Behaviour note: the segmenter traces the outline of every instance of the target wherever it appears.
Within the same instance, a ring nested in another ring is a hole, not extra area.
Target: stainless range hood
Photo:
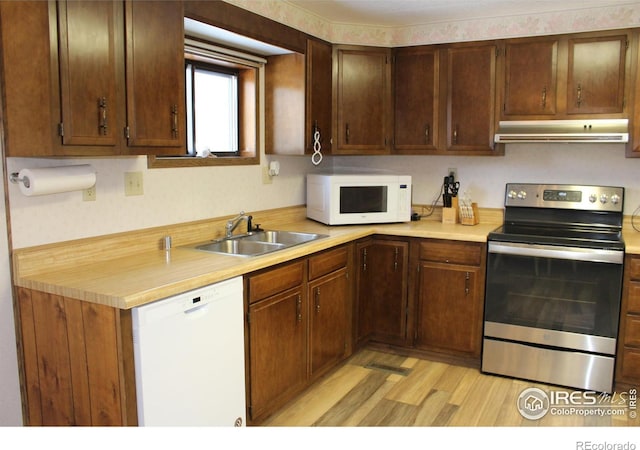
[[[495,136],[495,143],[549,143],[553,142],[564,143],[627,143],[629,139],[628,119],[598,119],[594,120],[543,120],[521,121],[501,121]]]

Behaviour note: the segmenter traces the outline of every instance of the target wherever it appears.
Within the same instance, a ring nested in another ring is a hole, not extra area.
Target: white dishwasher
[[[132,309],[134,352],[136,379],[138,421],[140,426],[241,426],[246,423],[245,400],[243,285],[242,277],[237,277]]]

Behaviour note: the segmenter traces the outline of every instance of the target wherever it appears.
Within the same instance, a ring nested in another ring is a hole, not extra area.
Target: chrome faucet
[[[228,220],[225,227],[226,231],[226,237],[229,238],[233,236],[233,232],[242,221],[245,220],[247,221],[247,233],[252,231],[252,215],[246,215],[244,211],[241,211],[239,215],[232,219]]]

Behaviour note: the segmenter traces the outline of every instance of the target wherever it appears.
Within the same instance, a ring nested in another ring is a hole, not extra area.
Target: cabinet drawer
[[[348,253],[346,245],[341,247],[327,251],[309,258],[309,281],[337,270],[346,266],[348,261]]]
[[[627,348],[623,348],[622,359],[623,357],[621,375],[624,379],[640,379],[640,351],[635,349]]]
[[[630,315],[626,315],[625,320],[625,336],[623,337],[625,346],[629,346],[640,347],[640,316]]]
[[[627,311],[625,312],[640,313],[640,282],[630,282],[628,288],[628,292]]]
[[[627,259],[627,270],[629,271],[630,279],[635,280],[640,280],[640,258],[632,257]]]
[[[249,303],[255,302],[292,288],[301,285],[304,279],[304,272],[305,262],[302,261],[291,264],[289,264],[254,275],[250,275],[249,280]]]
[[[456,264],[472,265],[479,266],[481,263],[482,244],[460,241],[427,240],[420,243],[420,259],[437,262]]]

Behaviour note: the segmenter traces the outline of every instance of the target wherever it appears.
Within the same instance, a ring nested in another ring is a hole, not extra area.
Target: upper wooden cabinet
[[[3,73],[6,95],[7,156],[69,156],[132,154],[180,154],[185,152],[184,77],[183,62],[184,38],[182,1],[74,2],[61,1],[57,2],[2,2],[0,13],[2,24]]]
[[[125,2],[126,48],[127,127],[126,136],[129,146],[137,148],[133,152],[162,154],[186,154],[185,125],[184,25],[182,1],[146,1],[134,0]]]
[[[332,96],[332,44],[309,38],[305,55],[295,52],[267,57],[267,63],[265,69],[265,97],[266,101],[265,116],[265,153],[270,154],[287,154],[291,155],[314,154],[314,133],[318,132],[319,151],[323,154],[331,154]]]
[[[438,102],[439,89],[439,50],[433,46],[421,46],[395,49],[394,56],[394,152],[403,154],[420,153],[437,149],[439,127]]]
[[[386,154],[390,152],[392,115],[391,84],[391,50],[387,48],[336,45],[333,50],[334,134],[335,138],[333,150],[333,154]]]
[[[536,39],[534,40],[518,40],[507,42],[504,48],[504,100],[502,108],[502,116],[511,116],[554,115],[556,111],[556,100],[558,39]]]
[[[499,150],[494,143],[496,78],[496,60],[497,46],[493,43],[451,45],[443,51],[444,62],[441,66],[442,81],[440,88],[440,109],[442,117],[447,118],[440,123],[443,142],[440,147],[448,153],[463,154],[498,154],[495,150]]]
[[[499,65],[501,119],[506,120],[531,119],[564,119],[605,117],[610,118],[623,118],[628,116],[628,95],[631,64],[627,49],[632,37],[630,32],[616,31],[612,32],[510,40],[505,42]]]
[[[122,30],[124,21],[122,4],[117,2],[92,2],[62,1],[57,3],[58,31],[58,51],[61,119],[59,132],[63,145],[107,146],[117,149],[122,131],[118,125],[124,123],[123,113],[119,99],[124,96],[123,71],[124,56],[123,35],[116,30]]]

